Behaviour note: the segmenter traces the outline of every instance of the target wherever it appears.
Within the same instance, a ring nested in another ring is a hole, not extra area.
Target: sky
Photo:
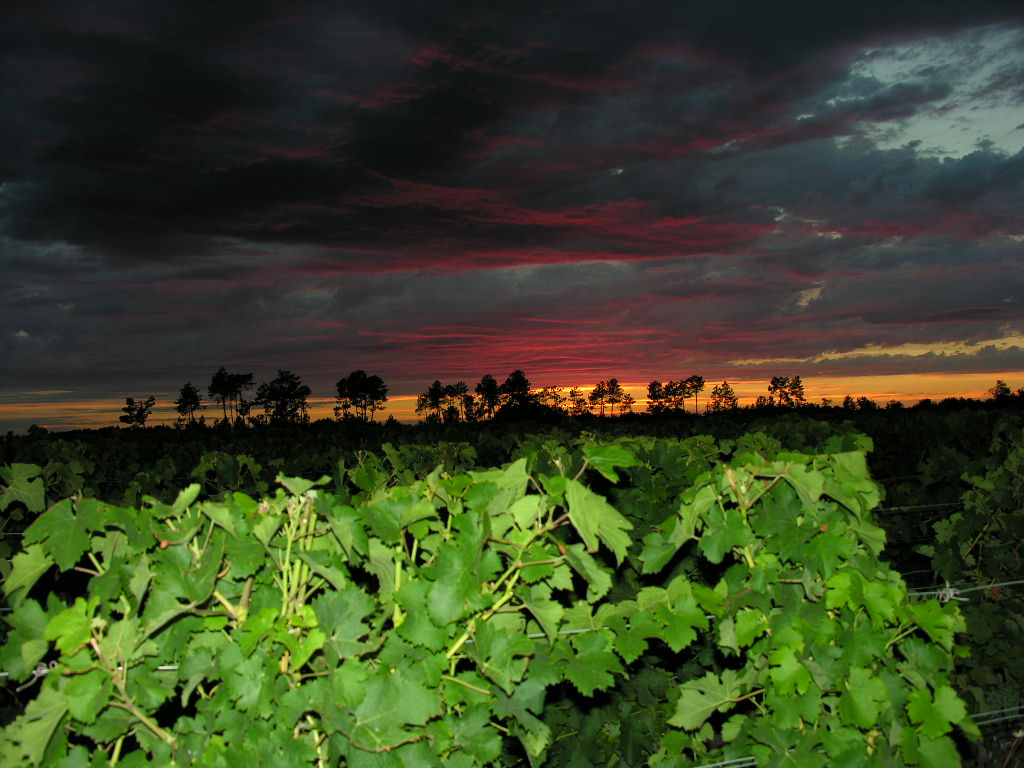
[[[586,386],[614,376],[641,395],[648,381],[703,375],[710,385],[728,379],[746,399],[764,393],[772,375],[801,375],[811,397],[868,394],[885,400],[982,394],[998,377],[1024,387],[1024,7],[1018,1],[754,2],[311,2],[217,3],[152,0],[43,0],[3,5],[0,29],[0,430],[116,423],[123,398],[155,395],[163,415],[186,381],[205,390],[216,368],[254,374],[257,384],[289,369],[311,387],[318,410],[329,409],[338,379],[359,368],[386,380],[397,416],[412,419],[410,401],[436,378],[446,383],[523,369],[535,386]]]

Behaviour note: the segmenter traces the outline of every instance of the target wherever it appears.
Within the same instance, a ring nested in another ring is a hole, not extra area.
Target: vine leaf
[[[53,559],[45,552],[41,544],[36,543],[30,545],[14,556],[11,562],[11,571],[5,580],[3,586],[3,591],[13,608],[17,608],[25,596],[36,582],[54,563]]]
[[[608,649],[609,641],[597,631],[576,636],[573,642],[577,655],[568,657],[564,669],[565,676],[584,696],[591,696],[595,690],[604,690],[614,684],[613,673],[623,674],[623,669],[617,657]]]
[[[38,696],[28,703],[25,712],[6,728],[5,735],[20,745],[20,752],[32,765],[40,765],[47,747],[55,731],[69,709],[65,697],[52,688],[44,686]],[[5,764],[12,765],[16,763],[8,763],[5,759]]]
[[[681,686],[681,694],[672,717],[668,720],[669,724],[689,730],[695,730],[701,726],[714,710],[725,711],[731,707],[734,700],[741,695],[739,682],[734,670],[726,670],[720,677],[713,672],[708,672],[698,680],[687,682]]]
[[[619,482],[619,476],[615,471],[615,467],[624,468],[635,466],[639,463],[635,455],[624,446],[613,444],[604,445],[587,444],[583,445],[583,452],[589,464],[607,479],[613,482]]]
[[[90,542],[88,529],[83,518],[73,513],[71,501],[66,500],[55,505],[39,517],[25,532],[23,539],[25,544],[42,543],[45,550],[62,570],[67,570],[74,566],[88,547]]]
[[[365,684],[366,695],[354,710],[356,721],[351,734],[353,743],[360,748],[375,751],[385,751],[417,736],[405,727],[409,725],[424,725],[427,721],[440,714],[440,704],[437,696],[421,684],[407,677],[400,671],[383,670],[368,679]]]
[[[599,539],[611,550],[620,564],[631,542],[627,531],[633,528],[632,524],[616,510],[600,495],[592,491],[577,480],[569,479],[566,484],[566,491],[569,519],[583,540],[589,552],[597,552]]]
[[[944,685],[936,689],[933,698],[928,689],[916,689],[908,695],[907,711],[912,722],[919,724],[922,732],[931,739],[936,739],[951,730],[951,724],[960,722],[966,715],[966,707],[950,686]]]
[[[851,670],[849,678],[846,684],[847,690],[842,693],[839,700],[839,712],[862,729],[870,729],[875,725],[882,710],[889,697],[888,691],[882,680],[871,675],[867,669],[856,667]]]
[[[36,465],[20,463],[15,463],[6,467],[0,467],[0,478],[6,486],[0,493],[0,511],[4,510],[11,504],[19,501],[24,503],[29,512],[36,513],[43,511],[45,507],[44,486],[40,468]]]

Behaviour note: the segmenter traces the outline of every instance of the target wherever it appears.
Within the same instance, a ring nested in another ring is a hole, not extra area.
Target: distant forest
[[[516,368],[501,383],[491,374],[484,375],[471,391],[465,380],[447,384],[435,379],[416,399],[415,411],[425,423],[470,423],[493,419],[550,421],[555,418],[592,416],[611,417],[635,413],[636,399],[614,378],[599,381],[588,391],[558,386],[534,388],[524,371]],[[202,391],[190,381],[181,387],[178,398],[173,401],[177,416],[175,426],[183,429],[211,426],[254,426],[309,423],[308,402],[312,389],[289,370],[278,370],[276,378],[255,386],[253,373],[230,373],[222,366],[214,373],[206,389],[210,404],[204,402]],[[902,401],[894,400],[881,404],[864,396],[847,395],[840,404],[824,397],[817,403],[808,402],[801,376],[775,376],[768,382],[766,392],[744,407],[727,380],[713,386],[702,400],[707,384],[703,376],[695,375],[680,380],[652,381],[647,386],[646,413],[657,415],[718,412],[747,408],[809,409],[836,408],[861,411],[904,408]],[[386,408],[389,388],[381,377],[358,369],[336,382],[334,420],[373,422],[378,412]],[[127,397],[118,421],[134,427],[144,427],[158,401],[152,395],[144,399]],[[1024,387],[1013,391],[1005,381],[999,379],[987,392],[995,402],[1024,402]],[[926,398],[913,407],[928,407],[936,403]],[[203,412],[210,406],[212,420]]]

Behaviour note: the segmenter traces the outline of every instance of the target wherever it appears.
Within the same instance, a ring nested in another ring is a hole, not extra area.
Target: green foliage
[[[909,604],[902,579],[877,558],[886,540],[870,516],[880,497],[861,451],[758,454],[761,437],[721,443],[697,436],[688,440],[523,441],[512,460],[497,468],[471,469],[465,448],[364,453],[316,481],[279,474],[273,494],[218,487],[219,480],[238,481],[241,454],[222,453],[196,469],[194,482],[168,501],[149,496],[121,507],[77,495],[54,503],[30,525],[2,588],[13,609],[0,663],[19,682],[30,680],[38,663],[54,664],[22,714],[2,731],[0,766],[86,764],[393,766],[420,765],[674,765],[754,754],[760,764],[957,765],[952,728],[976,733],[950,681],[957,634],[965,629],[956,602]],[[11,468],[6,476],[25,492],[39,471]]]

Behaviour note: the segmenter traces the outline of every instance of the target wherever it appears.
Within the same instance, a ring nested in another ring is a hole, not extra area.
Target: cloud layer
[[[268,379],[278,367],[296,371],[323,397],[354,367],[381,374],[396,393],[413,394],[434,378],[470,380],[523,367],[536,383],[585,383],[610,376],[635,382],[703,373],[709,380],[800,373],[805,377],[1024,370],[1024,122],[1024,13],[1012,2],[807,4],[741,3],[527,3],[510,10],[452,3],[279,3],[244,9],[151,2],[78,3],[67,0],[0,11],[0,128],[1,398],[23,401],[29,392],[66,390],[69,399],[174,391],[188,379],[203,384],[220,364]]]

